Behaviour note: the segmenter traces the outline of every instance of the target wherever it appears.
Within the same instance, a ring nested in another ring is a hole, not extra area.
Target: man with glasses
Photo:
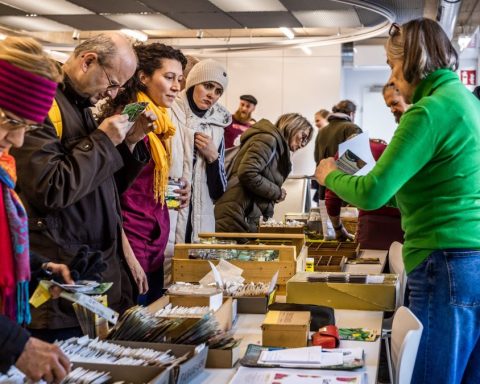
[[[114,283],[108,293],[108,305],[120,313],[133,304],[133,291],[128,268],[122,248],[119,195],[136,176],[149,159],[149,154],[142,140],[154,116],[144,113],[133,127],[126,115],[114,115],[97,125],[90,108],[98,101],[107,97],[116,97],[122,86],[135,72],[137,60],[130,42],[121,34],[100,34],[81,43],[63,66],[65,77],[55,96],[57,107],[60,113],[60,130],[57,122],[46,119],[47,128],[26,133],[24,147],[13,151],[19,168],[18,185],[30,219],[31,248],[47,260],[68,265],[75,279],[98,280]],[[71,304],[61,299],[45,303],[32,311],[31,334],[48,342],[82,334]]]

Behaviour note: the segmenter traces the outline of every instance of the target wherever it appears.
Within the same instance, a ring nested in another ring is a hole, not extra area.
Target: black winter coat
[[[268,218],[273,216],[274,203],[281,197],[281,187],[291,171],[290,151],[287,142],[277,127],[267,120],[262,119],[246,131],[241,137],[241,146],[234,163],[231,176],[225,194],[216,202],[215,209],[216,232],[256,232],[260,217]]]
[[[92,114],[88,100],[82,98],[66,83],[65,89],[58,88],[56,98],[62,115],[63,133],[60,141],[52,125],[26,134],[23,147],[12,151],[17,163],[19,193],[28,211],[31,249],[49,261],[66,264],[71,266],[78,251],[85,245],[92,251],[99,251],[107,268],[102,274],[102,280],[115,283],[107,293],[109,307],[120,312],[134,304],[129,270],[124,259],[121,243],[121,230],[122,222],[119,199],[119,195],[135,178],[150,158],[143,141],[137,144],[133,153],[123,144],[115,147],[111,141],[97,126]],[[49,301],[38,308],[32,308],[32,322],[29,327],[36,329],[55,329],[79,326],[71,304],[63,299]]]

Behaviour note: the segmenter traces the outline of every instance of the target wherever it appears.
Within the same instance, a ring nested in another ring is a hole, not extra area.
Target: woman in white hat
[[[210,59],[200,61],[194,66],[188,75],[185,88],[177,97],[171,108],[171,119],[177,130],[172,143],[172,163],[169,174],[173,178],[185,177],[192,184],[192,191],[190,209],[184,209],[180,211],[170,211],[170,237],[165,256],[166,282],[169,278],[167,260],[173,253],[173,244],[189,242],[197,240],[199,232],[213,232],[215,228],[214,207],[214,201],[221,197],[226,188],[227,182],[224,169],[224,128],[231,123],[231,115],[228,110],[217,102],[225,90],[228,83],[228,78],[225,68],[219,63]]]

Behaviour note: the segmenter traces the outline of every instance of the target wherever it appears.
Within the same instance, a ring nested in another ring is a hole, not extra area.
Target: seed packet
[[[368,341],[375,341],[379,335],[379,331],[375,330],[363,328],[339,328],[339,334],[340,340]]]
[[[121,114],[127,114],[129,122],[135,122],[136,120],[144,110],[145,110],[149,103],[147,102],[134,102],[136,103],[131,103],[126,105],[123,110]]]

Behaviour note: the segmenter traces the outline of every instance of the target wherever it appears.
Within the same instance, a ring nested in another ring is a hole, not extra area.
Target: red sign
[[[477,84],[476,77],[476,72],[478,72],[474,69],[471,69],[467,70],[460,70],[460,78],[463,84],[466,85],[471,85],[475,86]]]

